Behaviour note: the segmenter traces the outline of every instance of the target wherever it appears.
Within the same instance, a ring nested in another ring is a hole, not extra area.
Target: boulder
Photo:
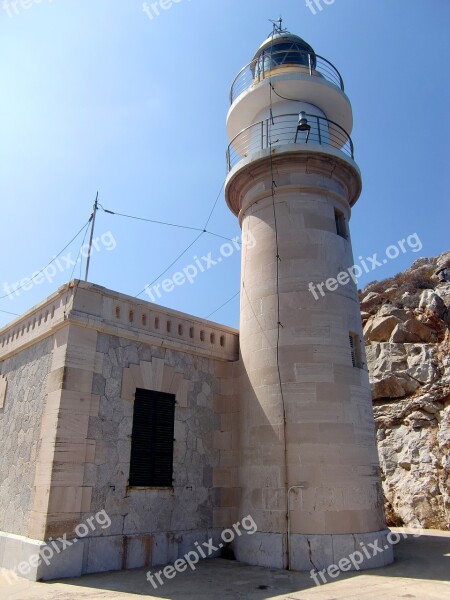
[[[384,316],[396,316],[399,320],[403,321],[407,320],[407,310],[403,309],[396,308],[396,307],[389,303],[384,303],[375,316],[379,317]]]
[[[447,310],[446,306],[442,298],[432,290],[428,289],[422,292],[419,303],[419,310],[427,311],[442,319],[445,317]]]
[[[436,261],[436,265],[437,269],[436,268],[435,274],[440,282],[450,282],[450,252],[447,252],[442,255],[438,257]]]
[[[444,253],[438,257],[437,257],[436,261],[436,265],[438,269],[446,268],[450,269],[450,251]]]
[[[407,367],[404,371],[422,384],[429,384],[437,380],[439,376],[439,371],[435,357],[435,350],[434,345],[422,344],[404,344],[404,348],[406,352],[407,360]]]
[[[415,319],[409,319],[402,324],[398,324],[394,329],[389,340],[392,343],[432,343],[436,341],[436,335],[431,328]]]
[[[401,380],[393,375],[391,375],[378,381],[373,381],[372,386],[372,397],[374,401],[381,398],[402,398],[406,396],[407,392]]]
[[[392,333],[389,341],[396,344],[399,343],[416,343],[420,342],[420,338],[416,335],[408,331],[402,324],[398,324],[394,329]]]
[[[421,410],[417,410],[412,413],[405,418],[405,424],[409,425],[414,428],[429,427],[432,423],[436,424],[436,419],[431,413],[425,412]]]
[[[404,398],[410,395],[420,387],[420,383],[409,377],[405,373],[398,376],[394,375],[374,380],[371,381],[372,394],[373,400],[386,399]]]
[[[408,369],[407,357],[405,348],[402,344],[378,343],[366,347],[366,356],[370,377],[378,380],[400,371]]]
[[[362,299],[361,304],[361,309],[366,312],[370,312],[373,308],[380,304],[382,300],[382,298],[380,294],[374,292],[370,292]]]
[[[436,336],[434,332],[431,328],[419,321],[415,319],[408,319],[404,324],[405,329],[414,335],[418,336],[420,342],[429,343],[433,343],[437,341]]]
[[[439,270],[438,270],[436,274],[438,277],[440,282],[450,282],[450,268],[444,268]]]
[[[450,282],[440,282],[436,287],[434,291],[443,301],[447,308],[448,309],[450,309]]]
[[[402,321],[395,316],[390,315],[381,317],[377,316],[369,320],[364,328],[364,336],[366,341],[375,342],[388,342],[392,332],[396,326],[402,322]]]

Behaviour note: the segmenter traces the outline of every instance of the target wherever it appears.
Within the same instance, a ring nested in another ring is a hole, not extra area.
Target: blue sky
[[[226,117],[230,84],[272,29],[268,19],[282,15],[289,30],[305,38],[319,54],[332,62],[340,71],[353,106],[355,156],[363,175],[364,191],[352,214],[351,227],[355,258],[384,252],[386,247],[416,232],[424,246],[420,252],[409,251],[361,279],[360,287],[374,279],[383,279],[404,269],[420,256],[434,256],[449,249],[449,222],[448,181],[450,134],[449,118],[450,2],[446,0],[338,0],[313,14],[303,0],[181,0],[151,20],[143,11],[142,0],[28,0],[8,14],[0,0],[0,30],[1,82],[0,107],[1,289],[43,268],[87,222],[97,189],[102,206],[113,211],[203,228],[225,177]],[[103,237],[91,259],[90,281],[134,296],[150,283],[196,238],[197,231],[163,227],[98,212],[95,235]],[[239,290],[240,254],[236,252],[189,283],[163,294],[161,304],[205,318]],[[66,283],[72,272],[66,260],[52,282],[45,281],[13,298],[0,299],[0,309],[20,314]],[[223,240],[205,234],[166,275],[170,276],[209,253],[217,257]],[[221,196],[207,229],[229,238],[239,235],[239,226]],[[237,297],[211,318],[237,328],[240,304]],[[64,253],[76,258],[82,242],[82,235]],[[0,326],[14,317],[0,312]]]

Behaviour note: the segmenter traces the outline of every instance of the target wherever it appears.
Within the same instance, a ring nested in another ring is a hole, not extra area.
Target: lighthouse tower
[[[251,236],[253,244],[244,245],[242,255],[240,334],[241,365],[240,380],[240,457],[238,477],[241,494],[239,515],[251,514],[259,528],[256,534],[235,539],[236,559],[253,564],[298,570],[322,569],[352,555],[347,570],[379,566],[392,561],[392,548],[388,545],[370,392],[349,229],[350,212],[361,192],[361,174],[355,161],[352,139],[352,110],[341,75],[328,60],[318,55],[306,41],[282,29],[281,21],[232,84],[227,126],[230,143],[227,154],[226,202],[239,220],[244,238]],[[370,543],[383,550],[372,552]]]

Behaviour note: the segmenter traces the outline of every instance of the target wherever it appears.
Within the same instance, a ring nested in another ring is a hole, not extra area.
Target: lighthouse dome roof
[[[314,49],[304,40],[299,36],[286,32],[281,32],[279,33],[271,34],[260,46],[255,54],[254,59],[258,58],[262,54],[273,47],[275,51],[277,50],[276,46],[283,45],[283,49],[287,49],[285,46],[291,44],[293,49],[310,53],[315,55]]]

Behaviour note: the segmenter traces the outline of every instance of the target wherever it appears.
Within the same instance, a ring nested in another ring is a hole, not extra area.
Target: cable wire
[[[302,102],[302,100],[294,99],[285,97],[279,94],[275,89],[275,88],[270,80],[270,87],[273,92],[280,98],[288,101],[297,102]]]
[[[75,291],[78,287],[81,276],[81,271],[82,257],[81,253],[86,237],[87,233],[89,229],[89,225],[94,217],[94,211],[89,220],[85,226],[85,231],[81,245],[77,256],[77,260],[73,268],[67,284],[66,294],[64,308],[64,316],[66,319],[66,310],[68,301],[70,286],[79,258],[80,260],[80,278],[75,287]]]
[[[140,221],[172,227],[182,229],[190,230],[208,234],[228,241],[232,241],[232,239],[228,237],[209,231],[205,228],[201,228],[160,221],[117,212],[107,209],[106,209],[99,203],[100,208],[106,213],[113,215]],[[216,205],[220,195],[219,195],[215,203]]]
[[[276,183],[274,177],[274,165],[272,149],[272,127],[274,123],[273,118],[273,99],[272,68],[269,75],[270,101],[269,138],[271,181],[271,189],[275,236],[276,250],[276,281],[277,303],[277,329],[276,358],[281,401],[283,413],[283,429],[285,464],[284,463],[286,495],[286,510],[287,532],[289,532],[289,491],[288,466],[287,429],[287,421],[286,410],[279,358],[280,354],[280,340],[282,325],[281,321],[280,292],[280,264],[281,258],[279,252],[279,244],[276,209],[275,199],[276,195]],[[276,31],[276,27],[274,24],[272,35],[271,54],[270,52],[271,60],[273,59],[274,36]],[[287,569],[290,570],[289,540],[288,540],[286,557],[287,559]]]
[[[13,312],[7,311],[0,309],[0,313],[1,313],[17,316],[21,316],[18,314]]]
[[[83,255],[81,254],[86,238],[88,231],[88,226],[92,220],[94,212],[86,227],[86,228],[81,245],[77,258],[77,263],[79,259],[79,280],[81,280],[82,275],[82,271]],[[76,266],[75,264],[69,280],[69,281],[72,279]],[[90,248],[90,253],[92,250],[92,248]]]
[[[233,239],[229,238],[213,232],[207,231],[209,230],[205,230],[202,232],[212,236],[229,241],[233,241]]]
[[[190,230],[199,231],[203,232],[204,230],[200,228],[188,226],[172,223],[155,220],[121,213],[107,209],[106,209],[99,203],[100,208],[106,213],[131,219],[141,221],[172,227],[177,228]]]
[[[240,290],[236,293],[224,303],[212,312],[205,318],[208,319],[228,304],[235,298],[240,294]]]
[[[173,266],[177,263],[180,259],[200,238],[204,233],[228,241],[234,241],[230,238],[210,231],[206,229],[211,219],[224,188],[225,183],[224,181],[216,198],[203,229],[196,227],[188,226],[135,216],[106,209],[99,201],[98,205],[105,213],[129,219],[172,227],[182,229],[200,232],[193,242],[189,244],[187,248],[152,282],[144,287],[144,289],[135,297],[138,297],[149,287],[155,283]],[[93,212],[88,221],[62,250],[41,270],[34,277],[38,276],[68,248],[82,232],[86,228],[85,232],[78,256],[79,259],[86,238],[87,228],[93,217]],[[67,304],[69,287],[75,271],[76,266],[75,264],[68,282],[68,287],[66,297],[66,306]],[[28,284],[28,282],[14,289],[13,292],[18,291]],[[81,280],[82,259],[80,261],[80,278]],[[9,293],[4,296],[0,297],[0,300],[9,297]],[[9,314],[20,316],[15,313],[10,313],[7,311],[0,311]]]
[[[161,278],[170,268],[176,264],[199,239],[206,233],[202,231],[185,249],[173,262],[150,283],[145,286],[135,297],[138,297]]]
[[[91,220],[92,216],[91,216],[87,223],[86,223],[70,241],[57,255],[53,256],[52,260],[42,269],[38,273],[34,274],[32,278],[28,278],[32,281],[39,275],[59,257],[75,240],[89,224]],[[30,283],[28,280],[26,283],[14,289],[12,292],[13,293],[21,289]],[[5,295],[0,297],[0,301],[1,300],[10,296],[10,294]]]
[[[225,181],[224,181],[219,192],[212,208],[209,215],[204,227],[205,231],[208,226],[216,207],[219,199],[224,189],[225,185]]]

